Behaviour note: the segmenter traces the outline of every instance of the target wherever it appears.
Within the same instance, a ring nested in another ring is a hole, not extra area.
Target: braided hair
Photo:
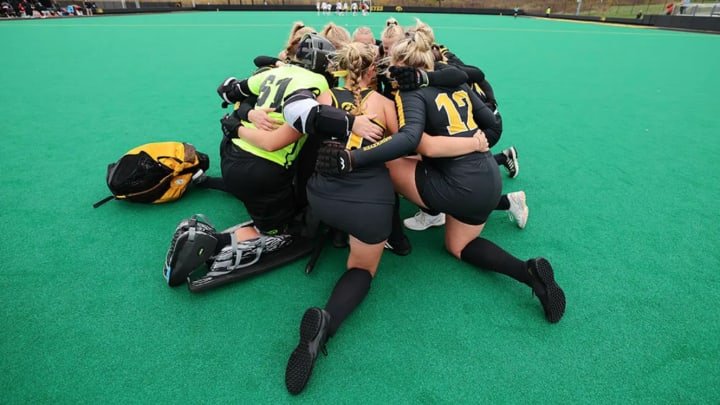
[[[348,44],[342,49],[337,52],[336,60],[339,76],[344,77],[344,86],[352,92],[354,100],[354,106],[350,113],[354,115],[359,115],[363,114],[362,97],[361,93],[362,87],[361,83],[365,75],[369,73],[374,66],[376,53],[374,47],[367,44],[357,42],[353,42]]]

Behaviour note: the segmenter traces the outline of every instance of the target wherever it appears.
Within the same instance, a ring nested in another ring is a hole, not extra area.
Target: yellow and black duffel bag
[[[118,161],[108,165],[106,181],[112,195],[94,204],[96,208],[113,199],[124,200],[142,203],[164,203],[179,199],[187,189],[193,179],[203,175],[209,166],[209,156],[197,151],[192,144],[181,142],[158,142],[141,145],[127,152]]]

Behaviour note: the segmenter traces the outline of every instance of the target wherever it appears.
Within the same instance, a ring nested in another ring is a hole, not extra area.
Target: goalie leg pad
[[[190,218],[182,221],[177,226],[167,254],[163,273],[164,277],[171,287],[177,286],[185,282],[190,274],[208,260],[213,254],[218,240],[213,236],[215,229],[203,214],[197,214]]]
[[[213,277],[220,276],[256,264],[260,259],[263,253],[270,253],[292,244],[293,238],[290,234],[272,235],[262,235],[258,238],[240,242],[237,241],[234,232],[231,236],[231,244],[222,249],[213,262],[207,275]]]
[[[254,264],[231,272],[215,276],[206,275],[198,278],[188,278],[188,287],[191,292],[201,292],[228,284],[262,273],[272,270],[290,263],[310,254],[313,250],[313,239],[301,237],[294,240],[291,245],[281,249],[273,254],[267,254]]]

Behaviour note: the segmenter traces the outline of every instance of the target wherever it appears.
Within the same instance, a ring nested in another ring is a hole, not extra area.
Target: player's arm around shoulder
[[[255,146],[266,151],[273,152],[281,149],[299,140],[303,136],[288,124],[284,124],[272,131],[261,130],[254,128],[240,127],[238,131],[238,137]]]

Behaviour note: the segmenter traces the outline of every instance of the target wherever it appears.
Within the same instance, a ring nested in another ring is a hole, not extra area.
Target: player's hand
[[[218,86],[217,91],[218,95],[223,99],[222,107],[225,108],[229,105],[238,102],[242,101],[245,97],[240,88],[240,82],[234,77],[230,77],[226,79]]]
[[[478,129],[473,136],[473,137],[478,143],[478,145],[476,151],[481,152],[486,152],[490,150],[489,144],[484,132],[482,130]]]
[[[371,115],[360,115],[355,117],[352,128],[352,132],[371,142],[376,142],[383,138],[384,130],[378,125],[370,121],[378,115],[373,114]]]
[[[231,139],[238,137],[238,130],[242,124],[240,119],[234,114],[227,114],[220,120],[223,133],[224,136]]]
[[[352,171],[352,159],[350,151],[346,150],[344,145],[338,142],[332,141],[327,141],[319,148],[316,163],[316,169],[317,173],[335,175],[348,173]]]
[[[272,118],[267,114],[276,110],[273,108],[265,108],[263,109],[254,109],[249,111],[248,116],[248,120],[254,124],[257,128],[262,130],[271,131],[279,127],[283,122],[279,120]]]
[[[427,73],[423,70],[408,66],[390,66],[388,69],[390,77],[396,81],[400,90],[413,90],[428,86],[429,82]]]

